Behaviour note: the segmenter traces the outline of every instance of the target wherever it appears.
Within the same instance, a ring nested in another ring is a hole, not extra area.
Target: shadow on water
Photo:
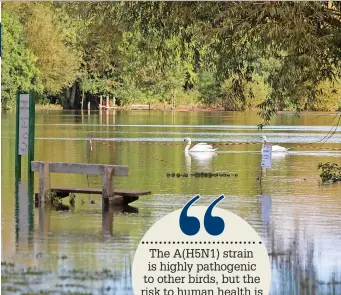
[[[261,218],[263,231],[269,255],[272,272],[272,281],[270,294],[273,295],[320,295],[324,294],[329,295],[336,295],[341,294],[341,271],[340,266],[332,272],[327,275],[319,266],[318,257],[314,240],[308,237],[302,241],[299,235],[301,231],[299,225],[295,224],[293,236],[289,238],[278,232],[276,226],[271,222],[272,200],[271,195],[267,194],[260,195],[261,209]],[[289,243],[284,242],[289,241]]]
[[[128,205],[116,206],[111,205],[109,206],[103,207],[102,214],[102,228],[103,238],[109,237],[113,236],[113,232],[114,216],[115,213],[138,213],[138,208],[135,208]]]
[[[139,212],[138,208],[133,207],[128,205],[108,205],[102,207],[102,232],[103,238],[113,236],[114,224],[114,215],[121,213],[132,214],[136,214]],[[74,210],[74,205],[66,205],[57,201],[55,204],[39,204],[35,207],[39,208],[39,226],[40,232],[48,233],[50,230],[50,219],[52,211],[69,211],[71,207]]]

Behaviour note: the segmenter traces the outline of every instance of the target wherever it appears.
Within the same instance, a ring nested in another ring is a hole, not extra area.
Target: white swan
[[[184,141],[188,143],[187,144],[185,148],[185,152],[214,152],[218,149],[214,149],[211,145],[209,145],[206,143],[199,143],[194,146],[190,149],[189,149],[191,145],[191,139],[189,138],[185,138]]]
[[[272,152],[286,152],[290,149],[288,147],[288,149],[284,147],[277,145],[273,145],[272,148]],[[267,138],[266,136],[262,136],[263,142],[263,144],[266,144],[267,142]],[[262,148],[263,150],[263,147]]]

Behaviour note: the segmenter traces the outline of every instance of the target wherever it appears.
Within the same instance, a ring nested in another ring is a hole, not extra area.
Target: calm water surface
[[[2,261],[10,262],[22,269],[32,267],[45,271],[40,275],[11,275],[10,269],[3,275],[2,290],[9,294],[28,292],[36,293],[40,291],[61,293],[69,291],[81,293],[104,294],[131,294],[130,267],[135,250],[140,240],[153,223],[166,214],[180,208],[197,193],[202,195],[198,205],[207,205],[223,192],[226,198],[218,206],[233,211],[251,224],[264,240],[271,258],[272,272],[271,294],[341,294],[341,184],[321,185],[316,167],[321,162],[333,161],[341,165],[341,129],[324,143],[325,136],[336,122],[333,114],[321,113],[304,114],[299,118],[287,113],[280,114],[271,124],[259,132],[256,127],[262,120],[254,113],[206,112],[117,112],[108,116],[93,112],[89,117],[87,113],[59,111],[44,111],[36,114],[36,134],[35,159],[44,161],[119,164],[129,166],[129,177],[115,177],[115,184],[118,188],[152,190],[152,196],[144,196],[127,208],[110,210],[102,213],[99,196],[77,195],[75,206],[66,211],[60,211],[55,208],[32,208],[32,204],[25,195],[27,177],[24,172],[20,193],[25,196],[16,200],[14,172],[15,132],[15,113],[2,113],[2,190]],[[268,141],[290,148],[289,154],[273,157],[273,167],[267,171],[262,186],[257,179],[260,175],[260,163],[261,135],[268,135]],[[51,174],[51,183],[55,186],[101,187],[101,177],[95,176]],[[190,137],[193,142],[210,142],[218,148],[218,153],[208,157],[184,155],[184,137]],[[239,176],[216,178],[177,178],[167,177],[167,173],[214,172],[234,172]],[[83,275],[94,276],[91,280],[84,281],[77,271]],[[93,151],[89,153],[89,137],[93,137]],[[223,145],[228,142],[250,144],[236,145]],[[38,187],[37,174],[35,180],[35,192]],[[62,202],[69,206],[68,198]],[[23,157],[23,167],[28,166]]]

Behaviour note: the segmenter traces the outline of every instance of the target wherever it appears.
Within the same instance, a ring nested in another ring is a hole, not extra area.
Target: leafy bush
[[[335,163],[326,162],[328,163],[320,163],[318,166],[318,170],[322,170],[320,176],[323,182],[330,181],[334,182],[341,181],[341,166],[337,166],[339,165]]]
[[[200,94],[200,102],[201,102],[206,105],[211,106],[215,105],[221,93],[220,92],[220,87],[216,80],[214,76],[214,73],[207,71],[200,71],[198,76],[197,87],[198,90]]]

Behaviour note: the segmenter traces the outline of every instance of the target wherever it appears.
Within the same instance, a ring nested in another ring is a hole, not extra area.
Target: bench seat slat
[[[49,163],[50,169],[48,171],[58,173],[72,173],[76,174],[95,175],[103,175],[105,167],[114,167],[114,176],[128,176],[128,166],[118,165],[91,164],[81,163],[75,163],[51,162]],[[31,161],[32,172],[39,172],[39,167],[47,162],[37,161]]]

